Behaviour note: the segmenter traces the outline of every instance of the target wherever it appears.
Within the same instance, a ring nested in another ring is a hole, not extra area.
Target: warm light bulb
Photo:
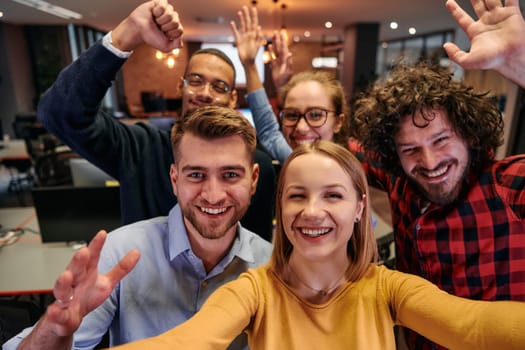
[[[178,48],[176,48],[172,50],[172,54],[176,56],[174,57],[178,57],[180,53],[180,49]]]
[[[166,61],[166,63],[169,68],[173,68],[175,65],[175,59],[173,57],[169,57]]]
[[[160,51],[157,50],[155,54],[156,59],[161,60],[163,58],[164,54]]]

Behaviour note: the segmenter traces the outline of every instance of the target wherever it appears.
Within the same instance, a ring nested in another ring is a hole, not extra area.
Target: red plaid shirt
[[[422,276],[449,293],[470,299],[485,300],[518,300],[525,301],[525,155],[512,156],[492,163],[478,174],[473,174],[467,181],[467,185],[455,204],[447,206],[439,206],[429,203],[411,184],[405,176],[396,177],[382,169],[378,163],[369,162],[357,143],[350,142],[349,147],[362,162],[371,184],[380,186],[389,193],[396,248],[396,265],[398,270]],[[424,349],[441,348],[412,332],[407,340],[410,349]]]

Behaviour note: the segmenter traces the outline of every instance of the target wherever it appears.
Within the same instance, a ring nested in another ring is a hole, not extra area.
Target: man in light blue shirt
[[[159,217],[122,227],[108,234],[98,260],[98,252],[104,241],[103,234],[99,233],[88,247],[78,251],[66,270],[57,280],[54,290],[56,301],[48,307],[46,313],[33,329],[26,330],[4,345],[4,349],[91,349],[96,346],[106,331],[110,329],[110,344],[115,345],[159,334],[189,319],[217,287],[235,278],[243,271],[267,262],[271,254],[271,245],[259,236],[241,227],[239,220],[245,213],[256,186],[259,170],[254,161],[256,142],[255,130],[241,114],[229,108],[209,106],[198,109],[175,124],[171,136],[175,162],[169,170],[174,194],[178,197],[178,203],[170,212],[168,217]],[[231,345],[231,350],[245,347],[246,341],[242,336]]]

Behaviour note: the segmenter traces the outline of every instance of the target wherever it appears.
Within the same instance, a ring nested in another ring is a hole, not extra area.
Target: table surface
[[[55,281],[58,276],[66,267],[75,252],[75,248],[65,243],[42,243],[39,234],[27,230],[15,243],[0,248],[0,296],[5,295],[39,294],[52,292]],[[14,208],[0,208],[0,221],[2,229],[17,228],[26,228],[39,232],[38,224],[34,207],[16,207]]]
[[[30,159],[30,156],[27,151],[26,145],[24,140],[14,139],[7,142],[1,141],[0,144],[0,161],[7,160],[21,160]]]

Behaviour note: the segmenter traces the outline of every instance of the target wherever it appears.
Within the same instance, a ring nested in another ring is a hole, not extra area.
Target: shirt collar
[[[180,206],[177,203],[171,210],[168,217],[169,243],[169,258],[171,262],[174,259],[179,255],[192,249],[191,248],[186,229],[184,223]],[[232,247],[220,264],[228,265],[236,256],[249,263],[254,263],[255,259],[250,242],[253,238],[253,234],[238,223],[237,230],[237,234],[234,240]]]

